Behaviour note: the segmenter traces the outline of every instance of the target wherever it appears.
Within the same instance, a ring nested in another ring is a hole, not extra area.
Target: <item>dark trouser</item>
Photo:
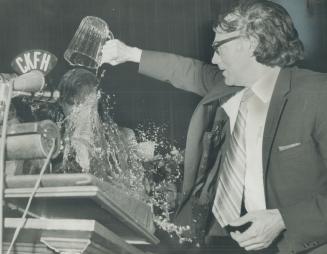
[[[269,248],[264,250],[258,251],[246,251],[242,248],[240,248],[238,244],[229,237],[212,237],[208,243],[204,246],[198,247],[193,246],[189,246],[186,244],[181,245],[179,244],[175,244],[173,245],[162,242],[157,246],[148,247],[144,249],[150,253],[161,254],[275,254],[277,249],[273,250]]]
[[[222,229],[219,225],[212,213],[210,219],[210,224],[211,226],[205,241],[206,245],[201,253],[208,254],[220,254],[218,253],[225,254],[273,254],[278,253],[277,245],[273,245],[266,249],[258,251],[247,251],[239,246],[237,242],[232,239],[229,235],[226,230]],[[247,213],[244,203],[244,198],[241,207],[241,217]]]
[[[206,246],[202,248],[204,250],[200,253],[207,254],[259,254],[273,254],[277,253],[277,249],[273,247],[258,251],[247,251],[243,248],[239,247],[239,245],[230,237],[209,237],[207,240]]]

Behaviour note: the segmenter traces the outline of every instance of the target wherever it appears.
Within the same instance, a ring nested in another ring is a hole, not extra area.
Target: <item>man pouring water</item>
[[[139,63],[139,73],[167,82],[180,89],[192,92],[204,97],[194,112],[189,126],[185,154],[185,168],[183,184],[183,196],[176,217],[177,222],[190,225],[193,232],[204,239],[207,244],[214,244],[218,236],[229,235],[237,243],[240,254],[244,251],[258,251],[262,253],[327,253],[327,110],[327,75],[293,67],[297,61],[303,59],[303,46],[290,16],[282,6],[269,1],[255,1],[244,1],[229,13],[220,19],[214,27],[215,36],[212,46],[215,51],[211,62],[219,68],[200,61],[171,54],[150,51],[128,46],[118,40],[108,41],[103,48],[103,62],[115,65],[129,61]],[[200,207],[200,213],[196,214],[194,207]]]

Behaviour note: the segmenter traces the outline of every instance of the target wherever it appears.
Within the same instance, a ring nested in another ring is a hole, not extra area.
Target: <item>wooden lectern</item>
[[[26,221],[23,228],[18,237],[13,249],[13,254],[30,253],[49,253],[96,254],[100,253],[119,254],[139,254],[143,253],[141,246],[160,242],[154,235],[153,215],[150,207],[143,202],[139,201],[108,183],[99,180],[93,176],[85,174],[50,174],[43,176],[40,187],[33,200],[29,213],[29,217]],[[33,175],[6,176],[5,200],[6,204],[5,215],[4,250],[7,250],[15,230],[21,221],[20,217],[24,209],[37,177]]]

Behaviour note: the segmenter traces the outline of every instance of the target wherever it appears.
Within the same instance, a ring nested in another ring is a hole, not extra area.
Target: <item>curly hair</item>
[[[258,62],[271,67],[275,66],[284,67],[293,65],[295,62],[304,58],[304,49],[303,44],[299,38],[298,33],[288,12],[281,6],[273,2],[265,0],[246,0],[241,2],[230,12],[220,16],[214,26],[216,33],[218,28],[225,32],[240,31],[241,35],[250,38],[254,38],[259,42],[253,54]]]
[[[85,69],[79,68],[75,68],[77,69],[72,69],[65,73],[61,79],[59,84],[58,89],[60,93],[60,101],[72,105],[77,101],[82,101],[85,96],[89,94],[98,86],[98,81],[95,74]]]

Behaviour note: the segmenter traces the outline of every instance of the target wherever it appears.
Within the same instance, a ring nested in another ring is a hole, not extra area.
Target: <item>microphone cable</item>
[[[2,249],[3,247],[3,241],[4,221],[3,211],[4,199],[4,193],[5,185],[4,187],[5,163],[5,154],[6,140],[6,136],[8,125],[9,112],[13,90],[13,83],[9,81],[8,86],[8,95],[5,100],[5,108],[3,116],[3,120],[1,137],[0,148],[0,201],[0,249],[0,253],[3,253]]]
[[[21,230],[24,226],[26,222],[27,221],[26,216],[30,207],[32,200],[36,193],[37,189],[38,189],[41,182],[42,177],[44,174],[46,169],[50,162],[50,160],[55,149],[55,139],[52,139],[53,143],[51,149],[48,154],[45,162],[41,170],[38,178],[35,184],[32,192],[29,197],[29,199],[23,214],[21,218],[21,222],[18,226],[15,231],[11,242],[6,254],[10,254],[10,253],[17,238]]]

